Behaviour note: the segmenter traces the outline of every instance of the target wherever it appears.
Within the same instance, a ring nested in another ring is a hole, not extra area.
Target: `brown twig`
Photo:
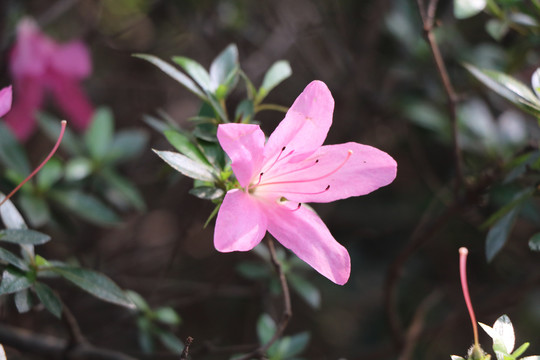
[[[78,344],[74,346],[66,352],[68,344],[64,339],[43,335],[35,334],[27,330],[4,325],[0,325],[0,342],[5,346],[14,348],[24,353],[37,355],[41,358],[45,359],[88,360],[137,360],[134,358],[122,353],[106,349],[96,347],[87,343]]]
[[[458,144],[458,132],[457,109],[457,105],[459,98],[453,87],[444,61],[434,35],[433,31],[435,24],[435,16],[438,0],[431,0],[427,7],[427,11],[423,0],[417,0],[417,3],[422,21],[424,35],[429,45],[440,77],[447,97],[448,107],[452,129],[452,134],[454,163],[456,174],[456,179],[454,185],[455,194],[457,198],[460,188],[464,183],[462,157]]]
[[[287,326],[289,321],[292,316],[292,310],[289,290],[284,272],[280,263],[277,257],[274,242],[269,236],[267,242],[272,263],[279,277],[283,298],[283,313],[281,319],[273,336],[267,343],[254,350],[254,351],[238,359],[239,360],[248,360],[253,358],[257,358],[261,359],[269,348],[280,338]]]
[[[63,315],[62,319],[68,330],[69,331],[70,339],[67,346],[67,351],[79,345],[84,344],[88,344],[82,332],[74,315],[64,303],[62,307]]]

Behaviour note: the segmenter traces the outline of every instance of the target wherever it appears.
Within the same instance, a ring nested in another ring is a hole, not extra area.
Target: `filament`
[[[474,342],[475,346],[479,346],[478,337],[478,332],[476,319],[472,305],[469,292],[467,280],[466,265],[467,257],[468,253],[468,249],[464,247],[459,248],[460,260],[460,276],[463,293],[467,308],[469,313],[473,328]]]
[[[63,119],[61,122],[61,129],[56,143],[51,151],[48,155],[37,168],[14,189],[0,202],[0,206],[2,205],[9,199],[27,182],[36,174],[40,171],[43,166],[47,163],[57,150],[60,144],[64,134],[67,122]]]

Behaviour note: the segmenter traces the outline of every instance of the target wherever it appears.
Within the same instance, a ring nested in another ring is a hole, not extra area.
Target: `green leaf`
[[[225,193],[222,189],[214,187],[206,186],[198,186],[200,187],[196,187],[189,190],[189,193],[199,198],[207,200],[214,200],[223,197],[224,193]]]
[[[488,232],[486,240],[486,258],[489,263],[502,248],[505,244],[513,227],[516,218],[522,206],[518,205],[511,210],[497,221]]]
[[[531,83],[533,90],[537,97],[540,97],[540,68],[538,68],[533,74],[531,79]]]
[[[212,182],[215,180],[212,171],[212,169],[205,165],[195,161],[179,153],[168,151],[160,151],[153,149],[154,152],[159,156],[173,168],[188,177],[199,180]]]
[[[274,321],[268,314],[262,314],[259,318],[257,324],[257,333],[259,340],[259,344],[266,344],[272,338],[275,333],[277,329],[276,323]]]
[[[206,100],[206,96],[199,88],[190,78],[168,63],[152,55],[142,54],[134,54],[133,56],[147,61],[158,67],[161,70],[199,97],[204,100]]]
[[[166,330],[160,329],[156,330],[156,334],[161,343],[170,351],[175,354],[181,354],[184,348],[184,344],[172,333]]]
[[[50,236],[39,232],[34,230],[24,229],[7,229],[5,230],[0,230],[0,241],[2,241],[19,244],[27,244],[38,245],[43,244],[51,240]]]
[[[451,355],[451,360],[465,360],[463,357],[454,355]]]
[[[220,99],[224,98],[226,94],[230,91],[231,84],[235,83],[234,76],[238,69],[238,47],[234,44],[230,44],[215,58],[210,67],[210,75],[209,73],[213,93],[214,91],[219,100]],[[220,85],[224,86],[223,94],[218,94],[218,90]]]
[[[534,115],[540,115],[540,101],[538,98],[526,85],[510,76],[500,72],[493,70],[479,69],[469,64],[465,64],[466,69],[474,76],[485,85],[520,108]]]
[[[150,308],[148,304],[144,298],[139,294],[135,292],[130,290],[126,290],[125,292],[127,297],[131,300],[138,310],[143,311],[141,312],[146,312],[150,311]]]
[[[238,273],[239,273],[243,276],[248,279],[256,280],[265,279],[269,279],[272,273],[267,265],[261,262],[251,262],[243,261],[236,265],[236,269]]]
[[[205,222],[203,226],[203,229],[207,227],[210,222],[217,214],[221,206],[221,203],[220,203],[216,205],[216,206],[211,213]]]
[[[205,156],[197,146],[191,142],[189,138],[185,135],[177,131],[173,130],[165,130],[164,134],[171,145],[182,154],[195,161],[203,164],[210,165],[210,164]]]
[[[118,174],[111,169],[105,169],[99,174],[106,182],[108,186],[106,191],[109,201],[114,202],[118,207],[125,208],[132,207],[140,211],[144,211],[146,207],[143,197],[137,188],[126,178]]]
[[[280,353],[284,356],[282,357],[286,359],[290,358],[299,354],[305,350],[309,342],[310,338],[310,334],[307,332],[303,332],[286,338],[290,339],[287,344],[286,348],[280,349]]]
[[[48,205],[46,201],[43,197],[34,196],[34,194],[24,193],[19,194],[19,202],[20,206],[28,221],[31,227],[40,227],[46,224],[50,219],[50,213]]]
[[[92,161],[88,158],[84,157],[74,157],[69,160],[66,164],[65,169],[65,176],[66,180],[71,181],[78,181],[83,179],[87,177],[92,173],[93,169],[93,165]]]
[[[181,56],[175,56],[171,58],[175,63],[182,67],[183,69],[205,92],[213,92],[210,76],[204,67],[197,62],[189,58]]]
[[[530,345],[531,344],[527,342],[523,344],[511,354],[513,357],[517,359],[518,358],[525,352]]]
[[[290,272],[288,275],[288,279],[292,288],[314,309],[319,309],[321,302],[321,294],[318,288],[306,280]]]
[[[181,321],[180,317],[173,308],[169,307],[160,307],[154,311],[154,315],[157,321],[161,322],[161,323],[173,326],[179,325]]]
[[[510,29],[508,22],[499,20],[500,19],[490,19],[485,25],[487,33],[496,40],[499,41],[507,34]]]
[[[28,288],[32,285],[32,281],[23,273],[15,269],[11,268],[7,268],[2,274],[2,281],[0,284],[0,294],[8,294],[17,292]]]
[[[32,299],[28,290],[29,289],[24,289],[14,294],[14,302],[18,312],[20,313],[24,313],[29,312],[33,305]]]
[[[134,304],[120,288],[110,279],[104,275],[95,271],[74,267],[64,266],[62,267],[53,267],[50,269],[82,289],[96,297],[108,302],[123,306],[130,308],[135,308]]]
[[[37,185],[40,191],[45,192],[50,188],[58,181],[63,177],[63,171],[62,164],[59,159],[53,157],[43,166],[36,176],[37,180]]]
[[[454,0],[454,16],[458,19],[463,19],[471,17],[481,12],[485,8],[487,4],[487,0]]]
[[[495,340],[494,343],[494,350],[498,351],[502,351],[507,354],[510,354],[513,350],[515,343],[515,338],[514,329],[512,323],[507,315],[503,315],[497,319],[493,326],[493,330],[498,336],[497,340],[497,344],[500,348],[495,349]]]
[[[145,130],[130,129],[119,131],[114,137],[110,146],[109,151],[105,158],[107,162],[119,163],[134,159],[144,151],[147,145],[149,138],[148,134]]]
[[[84,141],[93,160],[101,160],[109,153],[114,133],[114,118],[111,110],[107,108],[100,108],[95,111],[90,124],[84,135]]]
[[[30,164],[22,146],[18,142],[11,131],[3,121],[0,121],[0,162],[6,166],[4,167],[11,169],[20,175],[25,176],[30,174]]]
[[[28,264],[24,261],[6,249],[0,248],[0,261],[3,261],[16,267],[21,270],[26,271],[30,270],[29,269]]]
[[[114,211],[105,205],[99,200],[93,196],[83,193],[78,190],[70,190],[68,191],[58,191],[50,192],[51,198],[66,208],[79,217],[85,220],[98,225],[112,225],[117,224],[120,220]]]
[[[57,118],[45,113],[38,113],[37,116],[39,125],[41,129],[47,136],[51,141],[56,142],[61,130],[61,121]],[[74,133],[70,130],[70,126],[69,121],[64,133],[60,147],[72,155],[81,156],[84,152],[82,143]]]
[[[0,217],[2,221],[7,229],[26,229],[27,227],[22,216],[17,209],[10,200],[8,200],[0,206]],[[0,192],[0,202],[4,201],[5,195]]]
[[[535,233],[530,239],[528,244],[530,249],[533,251],[540,251],[540,233]]]
[[[139,317],[137,320],[137,324],[139,331],[138,341],[142,351],[146,354],[150,354],[154,352],[154,342],[153,338],[151,334],[152,326],[150,320],[144,317]]]
[[[235,122],[249,123],[253,117],[254,113],[254,105],[252,101],[247,99],[241,101],[237,107],[235,111]]]
[[[61,318],[62,310],[63,306],[62,303],[58,297],[49,286],[43,283],[37,282],[34,286],[35,291],[38,298],[48,311],[58,318]]]
[[[267,96],[270,91],[283,81],[292,75],[292,70],[289,63],[285,60],[281,60],[274,63],[269,69],[264,76],[262,84],[256,96],[255,103],[258,104]]]

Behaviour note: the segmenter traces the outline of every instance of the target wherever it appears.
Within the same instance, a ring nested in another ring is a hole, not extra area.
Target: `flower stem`
[[[475,315],[470,298],[467,280],[466,267],[466,262],[468,253],[468,249],[464,247],[459,248],[460,260],[460,275],[462,288],[464,297],[470,317],[472,324],[474,336],[474,343],[475,347],[479,347],[477,323]]]
[[[0,202],[0,206],[2,205],[9,199],[27,182],[36,174],[40,171],[43,166],[47,163],[57,150],[60,144],[64,134],[67,122],[63,119],[61,122],[61,128],[59,136],[56,143],[51,151],[48,155],[36,169],[26,178],[14,189]]]

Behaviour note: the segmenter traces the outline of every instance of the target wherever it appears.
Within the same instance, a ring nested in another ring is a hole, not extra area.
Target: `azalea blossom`
[[[93,109],[80,86],[79,81],[87,77],[91,72],[91,60],[86,47],[81,41],[75,41],[61,45],[41,32],[33,20],[23,19],[18,25],[16,42],[9,59],[10,70],[14,81],[15,100],[11,111],[6,117],[6,121],[13,131],[18,139],[25,140],[31,135],[35,127],[35,112],[41,108],[46,93],[50,93],[75,129],[84,130],[87,126],[93,113]]]
[[[264,134],[258,125],[233,123],[219,125],[217,135],[220,144],[232,161],[231,167],[241,187],[227,191],[217,217],[213,244],[219,252],[248,251],[255,247],[262,239],[267,231],[279,242],[320,273],[332,281],[341,285],[347,282],[350,274],[350,258],[346,249],[336,241],[324,223],[314,211],[301,204],[311,202],[322,203],[367,194],[392,182],[396,175],[397,165],[393,158],[384,152],[373,147],[353,142],[322,146],[332,122],[334,103],[331,93],[323,82],[313,80],[295,101],[282,121],[271,135],[266,143]]]
[[[4,115],[10,111],[12,102],[12,88],[13,87],[9,86],[0,90],[0,117],[4,116]]]

